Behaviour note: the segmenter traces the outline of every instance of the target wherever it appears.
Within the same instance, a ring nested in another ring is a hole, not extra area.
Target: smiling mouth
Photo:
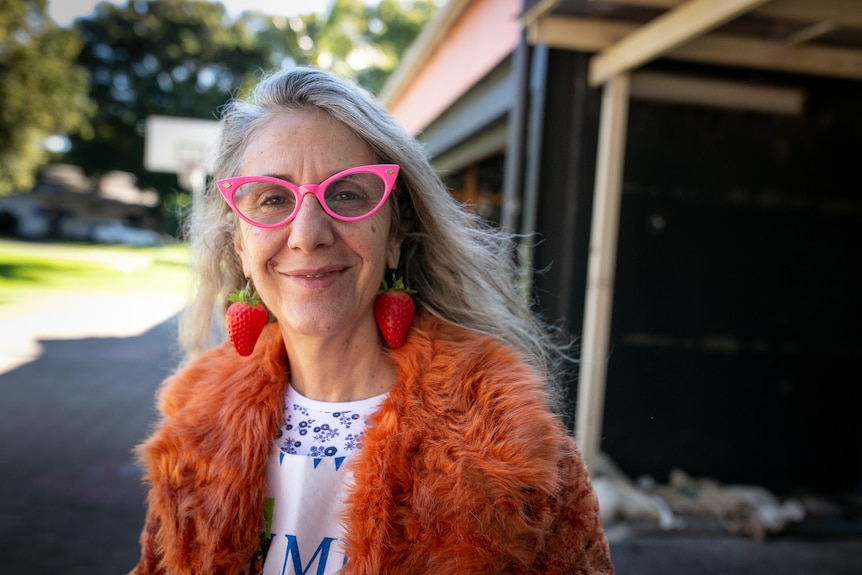
[[[318,270],[298,270],[288,275],[298,279],[307,279],[311,280],[318,279],[316,280],[322,279],[336,275],[345,270],[344,268],[338,267],[331,267]]]

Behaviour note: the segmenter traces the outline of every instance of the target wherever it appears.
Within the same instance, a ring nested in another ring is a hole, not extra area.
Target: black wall
[[[727,482],[755,483],[774,489],[862,489],[862,281],[859,274],[862,239],[862,84],[721,70],[737,79],[805,88],[807,109],[798,117],[633,101],[630,110],[602,449],[630,475],[650,474],[662,482],[673,468]],[[572,143],[595,138],[599,91],[583,92],[582,55],[552,52],[549,69],[540,229],[547,243],[537,250],[537,265],[553,266],[537,286],[547,315],[563,312],[575,334],[582,323],[594,147],[577,163],[571,162]],[[572,279],[566,285],[554,269],[563,255],[574,256]],[[559,206],[576,205],[575,217],[564,217]],[[569,246],[556,246],[557,236],[568,237]],[[579,102],[583,109],[572,111],[571,102]],[[701,68],[696,74],[720,72]]]

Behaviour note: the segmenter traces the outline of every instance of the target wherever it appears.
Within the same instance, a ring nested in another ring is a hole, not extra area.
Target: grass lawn
[[[177,244],[143,248],[114,245],[101,245],[82,243],[49,243],[0,240],[0,310],[14,307],[36,305],[41,298],[86,296],[90,297],[126,295],[188,294],[190,277],[187,262],[187,247],[182,244]]]

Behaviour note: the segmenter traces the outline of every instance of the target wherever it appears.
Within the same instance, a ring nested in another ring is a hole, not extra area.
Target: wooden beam
[[[790,46],[780,43],[722,34],[713,34],[696,40],[665,55],[668,59],[727,66],[750,68],[826,77],[862,80],[862,50],[800,45]],[[562,17],[547,17],[528,28],[527,39],[532,44],[544,44],[553,48],[592,52],[597,52],[619,40],[638,27],[634,24]]]
[[[669,9],[674,8],[689,0],[590,0],[599,4],[618,4],[656,8],[664,8]]]
[[[557,7],[561,0],[540,0],[536,4],[529,9],[523,16],[521,20],[522,26],[526,27],[548,14]]]
[[[834,30],[836,26],[834,22],[830,20],[823,20],[810,25],[803,29],[785,38],[784,43],[791,46],[796,45],[800,45],[822,36]]]
[[[536,21],[527,28],[527,42],[533,45],[544,44],[550,47],[587,52],[598,52],[610,46],[635,30],[637,26],[630,23],[609,21],[597,19],[575,18],[560,16],[549,16]]]
[[[604,50],[593,59],[590,66],[590,83],[594,86],[601,84],[617,74],[630,71],[664,55],[702,35],[707,33],[729,21],[756,8],[770,0],[690,0],[644,25],[616,44]]]
[[[775,114],[798,115],[804,110],[805,94],[801,89],[771,86],[681,75],[650,72],[636,72],[631,75],[631,98],[635,99],[686,104],[715,108],[743,110]]]
[[[582,333],[576,421],[576,438],[589,472],[594,472],[600,449],[603,420],[605,389],[615,275],[616,258],[629,100],[629,75],[624,73],[610,79],[604,86],[599,132],[595,188],[592,215],[583,326]]]
[[[787,46],[783,44],[739,37],[725,37],[711,36],[702,38],[678,51],[673,57],[680,60],[721,65],[742,67],[812,75],[834,77],[855,80],[862,80],[862,51],[848,49],[811,46]]]
[[[842,26],[855,27],[862,27],[862,2],[858,0],[774,0],[754,10],[752,14],[767,17],[811,21],[831,20]],[[592,0],[593,2],[614,4],[635,5],[654,8],[672,9],[689,0]]]
[[[758,15],[779,18],[783,18],[807,21],[815,21],[830,20],[838,26],[857,27],[862,27],[862,1],[858,0],[775,0],[754,12]]]

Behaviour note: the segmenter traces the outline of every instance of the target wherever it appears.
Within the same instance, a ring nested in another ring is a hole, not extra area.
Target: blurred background
[[[176,366],[175,319],[193,289],[182,234],[183,217],[206,181],[220,107],[274,67],[310,64],[333,70],[376,94],[408,132],[420,139],[454,195],[491,223],[523,235],[516,257],[535,309],[579,339],[568,387],[570,423],[590,467],[620,573],[722,572],[857,573],[862,560],[862,273],[862,186],[858,175],[862,130],[862,0],[367,0],[271,1],[111,0],[4,0],[0,5],[0,431],[4,448],[0,472],[0,554],[14,572],[117,573],[133,565],[144,496],[129,450],[149,432],[157,384]]]
[[[220,105],[255,82],[263,72],[282,66],[314,63],[356,80],[376,92],[397,64],[398,59],[437,7],[433,0],[365,2],[361,0],[329,2],[188,2],[184,1],[102,2],[74,0],[7,0],[0,9],[3,76],[0,125],[0,233],[35,238],[90,239],[96,226],[117,222],[176,237],[183,206],[188,206],[190,186],[178,181],[178,173],[147,171],[144,158],[147,119],[155,115],[216,121]]]

